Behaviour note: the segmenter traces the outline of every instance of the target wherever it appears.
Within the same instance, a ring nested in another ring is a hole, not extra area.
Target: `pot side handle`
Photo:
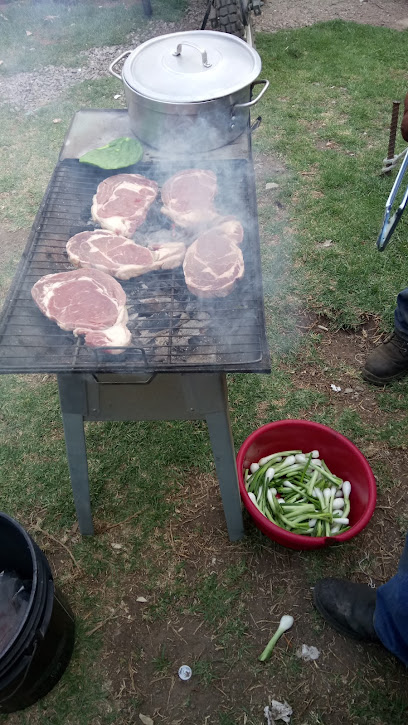
[[[130,54],[132,51],[129,50],[124,52],[112,62],[109,66],[109,71],[112,75],[122,81],[122,77],[114,70],[115,65],[121,60]]]
[[[256,98],[246,103],[235,104],[233,108],[247,108],[255,106],[265,93],[269,86],[269,81],[265,79],[260,79],[262,80],[257,80],[253,82],[252,87],[258,84],[262,84],[265,86],[261,91]]]

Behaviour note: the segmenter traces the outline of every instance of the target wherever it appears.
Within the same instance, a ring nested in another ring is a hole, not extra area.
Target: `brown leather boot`
[[[380,642],[374,628],[374,615],[376,603],[376,590],[367,585],[334,578],[326,578],[318,581],[315,586],[313,594],[314,604],[317,609],[330,626],[343,635],[368,642]]]
[[[408,341],[402,338],[395,330],[385,341],[371,352],[367,359],[364,367],[362,373],[363,378],[367,381],[376,385],[383,385],[399,379],[408,374]]]

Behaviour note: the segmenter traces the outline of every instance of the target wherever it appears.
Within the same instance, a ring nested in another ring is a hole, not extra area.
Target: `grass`
[[[381,583],[392,575],[403,543],[408,382],[401,382],[384,391],[363,388],[358,397],[332,394],[331,381],[356,389],[360,383],[355,358],[342,353],[360,339],[368,319],[380,330],[389,328],[396,294],[408,277],[403,220],[390,247],[380,256],[374,246],[391,180],[377,175],[386,152],[391,99],[405,94],[406,35],[383,29],[338,22],[259,36],[257,43],[271,88],[262,104],[263,122],[255,138],[259,204],[266,313],[273,368],[272,375],[230,375],[228,380],[233,436],[238,446],[253,429],[270,420],[293,417],[312,419],[331,425],[352,439],[369,457],[379,482],[379,508],[365,533],[344,547],[318,552],[293,552],[277,547],[248,524],[246,540],[232,546],[227,539],[206,425],[192,422],[94,423],[86,426],[92,504],[98,535],[84,541],[78,534],[68,475],[56,383],[52,376],[3,376],[0,380],[0,507],[21,520],[51,559],[56,578],[72,603],[78,619],[77,645],[72,665],[54,691],[30,710],[0,720],[15,725],[104,725],[137,723],[140,711],[158,721],[230,725],[259,723],[270,695],[293,704],[293,725],[395,723],[406,717],[405,671],[388,657],[337,638],[311,608],[310,588],[318,578],[334,574]],[[52,102],[27,115],[0,104],[0,144],[2,155],[0,214],[3,229],[26,228],[32,223],[71,117],[78,107],[113,107],[117,84],[112,78],[74,84]],[[15,1],[0,16],[2,75],[55,63],[75,66],[81,49],[124,41],[133,28],[131,17],[146,25],[138,6],[82,4],[69,7]],[[282,638],[266,668],[256,659],[285,612],[294,614],[295,626],[288,639]],[[313,668],[295,658],[294,649],[303,642],[318,646],[322,653]],[[185,3],[156,1],[154,14],[168,20],[184,9]],[[0,274],[2,285],[12,276],[18,255],[10,255]],[[181,664],[193,666],[191,683],[179,683],[176,672]],[[280,185],[272,192],[264,190],[268,180]],[[52,21],[43,20],[48,14],[60,16]],[[45,32],[52,43],[42,46]],[[349,339],[343,330],[355,330]]]
[[[89,425],[87,431],[90,474],[92,478],[92,497],[94,506],[102,505],[101,514],[108,521],[119,501],[126,501],[128,506],[137,505],[141,512],[138,536],[141,541],[147,532],[162,521],[176,505],[171,501],[176,490],[182,488],[182,476],[185,469],[203,462],[208,455],[208,448],[191,445],[191,425],[175,423],[129,424],[102,423]],[[69,492],[69,482],[65,459],[64,441],[57,393],[54,380],[40,385],[32,383],[26,388],[23,379],[16,377],[2,377],[0,381],[0,395],[2,402],[2,415],[0,428],[3,444],[0,450],[0,460],[2,467],[3,505],[16,514],[32,512],[38,505],[38,493],[47,511],[45,522],[50,529],[68,525],[73,513]],[[16,502],[13,482],[17,476],[25,492],[24,500]],[[111,497],[107,493],[111,487],[120,489]],[[119,467],[113,457],[116,453],[122,462]],[[12,469],[6,465],[11,458],[15,461]],[[138,440],[137,454],[133,449],[134,439]],[[43,415],[38,416],[39,407],[43,406]],[[65,507],[62,496],[63,492],[67,494]],[[198,433],[202,424],[195,424]],[[156,453],[152,462],[152,452],[155,448]],[[167,445],[162,447],[163,436]],[[123,457],[125,446],[128,453]],[[37,447],[40,439],[42,448]]]
[[[101,80],[85,81],[67,89],[62,100],[40,108],[28,114],[12,112],[7,106],[0,106],[0,145],[3,161],[0,182],[0,206],[3,218],[10,230],[29,226],[38,208],[53,169],[57,161],[61,146],[72,116],[79,107],[104,108],[118,107],[118,101],[113,98],[118,89],[116,80],[112,78]],[[59,123],[53,123],[55,118],[61,119]],[[25,139],[25,144],[21,143],[21,138]]]
[[[385,326],[389,326],[396,293],[406,284],[408,269],[402,241],[406,233],[406,220],[402,221],[393,241],[385,254],[376,253],[375,241],[381,225],[385,202],[390,189],[390,178],[378,176],[386,152],[392,98],[402,98],[405,93],[405,80],[401,67],[406,37],[394,31],[336,21],[294,31],[261,36],[257,46],[263,58],[263,72],[271,81],[271,89],[265,97],[262,108],[264,119],[257,136],[257,149],[263,150],[272,148],[281,154],[294,178],[293,190],[283,187],[282,198],[287,204],[295,198],[291,223],[296,233],[296,256],[302,263],[293,266],[295,293],[305,296],[309,307],[343,325],[357,325],[365,315],[377,314],[383,318]],[[331,247],[318,247],[324,240],[331,240]]]
[[[77,67],[83,60],[80,53],[94,47],[124,44],[131,35],[152,26],[152,22],[144,17],[141,2],[125,3],[118,1],[110,3],[82,2],[70,5],[41,2],[33,3],[24,0],[11,3],[0,15],[0,45],[3,64],[0,71],[5,74],[29,71],[48,65],[58,65]],[[155,0],[154,11],[156,17],[166,21],[178,21],[186,8],[186,0]]]
[[[210,661],[202,660],[198,660],[193,664],[194,673],[200,680],[200,681],[205,687],[213,683],[217,679],[217,675],[214,671],[214,664]]]
[[[376,687],[370,686],[367,689],[363,688],[356,688],[356,701],[350,704],[349,711],[350,716],[356,718],[356,722],[362,725],[366,723],[377,723],[380,721],[388,724],[404,722],[407,714],[407,704],[402,698],[393,696],[387,697],[382,694],[380,695]]]
[[[153,658],[153,666],[156,672],[160,673],[164,673],[168,672],[168,671],[171,666],[171,662],[167,656],[165,650],[165,646],[162,646],[159,655],[155,658]]]

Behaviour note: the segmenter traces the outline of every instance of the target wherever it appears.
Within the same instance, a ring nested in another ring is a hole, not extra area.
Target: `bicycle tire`
[[[245,27],[242,10],[241,0],[216,0],[218,26],[220,31],[235,35],[243,39],[245,36]]]
[[[150,18],[151,17],[153,13],[152,9],[151,0],[142,0],[143,9],[145,16]]]

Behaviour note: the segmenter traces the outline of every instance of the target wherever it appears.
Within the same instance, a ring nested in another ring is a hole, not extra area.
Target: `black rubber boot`
[[[362,375],[365,380],[376,385],[383,385],[403,377],[408,374],[408,341],[401,337],[395,330],[390,336],[369,355],[363,368]]]
[[[325,578],[317,582],[314,588],[314,603],[316,608],[333,629],[346,636],[363,641],[380,643],[380,641],[375,631],[373,622],[376,603],[376,590],[366,585],[333,578]]]

